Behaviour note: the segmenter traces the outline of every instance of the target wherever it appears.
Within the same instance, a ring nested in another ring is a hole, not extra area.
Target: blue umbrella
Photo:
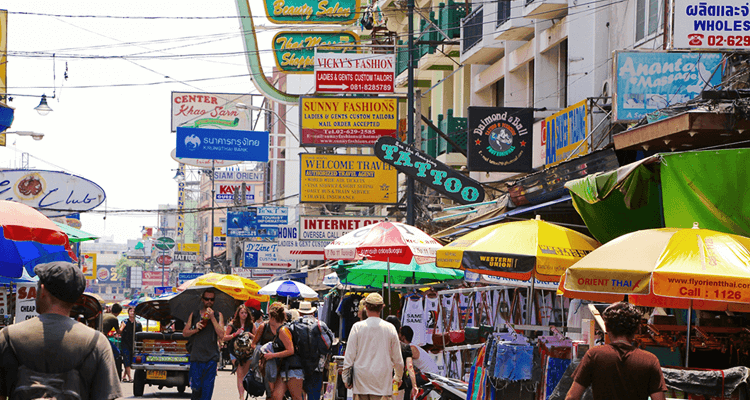
[[[297,297],[308,298],[317,298],[318,296],[314,290],[305,284],[299,282],[288,280],[283,281],[278,281],[270,283],[259,290],[258,293],[264,295],[273,295],[282,297],[299,298]]]

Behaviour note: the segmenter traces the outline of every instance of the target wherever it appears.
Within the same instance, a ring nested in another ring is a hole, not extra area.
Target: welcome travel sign
[[[208,159],[225,160],[269,162],[269,133],[253,131],[198,128],[177,127],[176,157],[182,157],[198,159]]]

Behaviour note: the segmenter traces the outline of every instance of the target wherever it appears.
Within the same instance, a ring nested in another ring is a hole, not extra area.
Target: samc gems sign
[[[279,24],[336,24],[347,25],[356,21],[360,7],[360,0],[264,0],[266,11],[269,21]]]
[[[276,65],[282,71],[288,73],[314,73],[315,49],[319,51],[340,53],[346,50],[351,52],[354,48],[347,46],[331,46],[329,45],[348,44],[356,45],[359,39],[358,35],[349,31],[336,32],[332,31],[310,31],[306,32],[292,31],[282,31],[274,36],[273,43]]]

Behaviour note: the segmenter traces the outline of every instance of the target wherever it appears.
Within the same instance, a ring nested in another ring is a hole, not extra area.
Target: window
[[[660,0],[636,0],[636,42],[638,42],[655,34],[656,34],[660,27],[659,25],[662,1]]]

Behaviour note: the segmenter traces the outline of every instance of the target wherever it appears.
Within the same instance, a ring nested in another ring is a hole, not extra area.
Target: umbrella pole
[[[390,263],[390,259],[388,256],[387,263],[387,268],[388,288],[387,295],[388,293],[387,300],[388,298],[387,302],[389,309],[389,313],[391,309],[391,284]]]
[[[691,333],[692,308],[693,302],[691,298],[689,301],[689,305],[687,317],[687,332],[685,362],[685,367],[688,368],[689,366],[690,343]]]
[[[532,309],[535,284],[535,278],[532,274],[531,280],[531,284],[529,288],[526,307],[526,314],[527,318],[526,319],[525,324],[532,325]],[[538,323],[541,321],[537,321]]]

